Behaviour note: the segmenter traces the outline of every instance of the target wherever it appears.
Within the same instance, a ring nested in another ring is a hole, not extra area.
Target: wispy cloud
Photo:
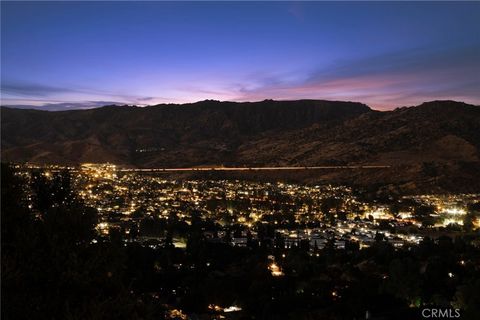
[[[1,100],[1,105],[20,108],[33,108],[45,110],[57,110],[80,109],[93,108],[111,104],[132,104],[142,106],[149,104],[154,104],[163,101],[169,101],[169,99],[164,97],[144,96],[126,93],[121,93],[82,87],[72,87],[48,85],[23,81],[2,81],[1,90],[2,95]]]
[[[1,88],[1,93],[11,95],[29,97],[46,97],[61,93],[65,93],[78,92],[71,89],[53,86],[24,82],[6,82],[2,81]]]
[[[248,73],[244,78],[216,79],[202,83],[184,85],[180,87],[164,88],[163,92],[169,92],[170,97],[160,97],[153,95],[137,95],[133,93],[105,91],[90,88],[47,85],[18,81],[2,82],[2,105],[33,107],[51,110],[92,108],[108,104],[122,104],[149,105],[172,102],[179,103],[210,99],[241,101],[251,101],[267,99],[301,99],[305,98],[359,101],[367,104],[376,109],[389,109],[405,105],[415,105],[428,100],[441,99],[453,99],[473,103],[480,103],[480,45],[447,50],[424,48],[418,48],[414,50],[392,52],[355,59],[331,61],[328,65],[307,70],[280,72],[257,71]]]
[[[56,103],[47,103],[39,105],[28,105],[30,104],[20,105],[16,104],[10,105],[5,105],[12,108],[27,109],[31,109],[51,111],[57,111],[76,110],[89,109],[96,108],[109,105],[124,105],[120,102],[108,101],[86,101],[84,102],[74,102],[70,103],[66,102]]]
[[[369,104],[377,108],[392,108],[400,104],[419,103],[429,99],[452,98],[468,100],[475,103],[480,102],[480,47],[467,47],[449,51],[435,51],[427,49],[421,49],[399,52],[395,52],[352,60],[336,61],[326,67],[313,70],[305,75],[302,80],[290,81],[280,78],[275,80],[269,79],[252,89],[242,85],[237,88],[238,100],[255,100],[273,97],[279,99],[312,98],[355,100]]]

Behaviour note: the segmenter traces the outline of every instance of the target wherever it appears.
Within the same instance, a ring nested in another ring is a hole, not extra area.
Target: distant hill
[[[420,190],[439,192],[449,190],[480,192],[480,107],[453,101],[431,101],[418,106],[383,112],[375,111],[361,103],[311,100],[287,101],[265,101],[248,103],[220,102],[211,100],[190,104],[177,105],[171,104],[146,107],[108,106],[96,109],[55,112],[1,108],[2,161],[74,164],[84,162],[110,162],[135,167],[180,167],[214,165],[239,166],[288,165],[299,166],[362,164],[379,164],[392,165],[391,169],[368,171],[342,170],[301,173],[295,177],[305,181],[327,181],[368,185],[381,185],[415,191]]]

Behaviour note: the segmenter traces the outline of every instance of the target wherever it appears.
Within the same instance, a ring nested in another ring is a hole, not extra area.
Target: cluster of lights
[[[273,262],[268,266],[268,270],[270,270],[272,276],[277,277],[285,276],[284,275],[284,274],[279,266],[274,262]]]
[[[132,223],[138,227],[141,220],[153,217],[167,221],[174,219],[192,225],[190,211],[198,211],[202,219],[211,219],[221,226],[219,234],[232,225],[243,226],[240,236],[232,237],[231,245],[247,245],[248,235],[254,241],[258,240],[258,225],[263,224],[273,225],[275,234],[280,234],[283,238],[286,248],[297,246],[302,242],[308,241],[311,248],[322,248],[330,240],[334,240],[335,248],[344,248],[347,241],[357,241],[362,249],[374,242],[377,234],[381,232],[384,240],[391,242],[395,246],[401,246],[407,243],[418,244],[422,238],[419,234],[411,234],[411,225],[421,226],[419,222],[412,219],[415,207],[405,208],[396,216],[392,216],[390,208],[386,205],[367,203],[358,200],[350,188],[342,186],[313,186],[282,183],[266,183],[225,180],[215,181],[178,181],[165,179],[161,174],[147,175],[119,170],[115,165],[89,163],[72,170],[76,192],[88,206],[97,208],[101,221],[97,226],[98,233],[107,235],[112,228],[117,228],[129,233]],[[431,205],[437,208],[437,227],[443,227],[452,224],[462,225],[466,210],[466,204],[479,199],[479,195],[463,195],[447,196],[424,195],[411,197],[416,203]],[[329,214],[346,213],[346,220],[333,223],[326,218],[320,205],[328,198],[340,200],[340,205],[331,209]],[[56,166],[43,167],[44,177],[51,178],[54,173],[66,169]],[[397,229],[394,234],[380,228],[381,221],[386,221]],[[211,207],[210,202],[224,203],[226,207]],[[480,227],[480,218],[473,221],[474,228]],[[184,246],[184,241],[177,240],[174,244]],[[228,203],[241,203],[241,206],[234,206]],[[292,223],[296,223],[295,230],[291,228]],[[282,209],[272,209],[278,206]]]
[[[208,310],[209,309],[216,312],[222,312],[226,313],[237,312],[242,311],[242,308],[238,306],[234,305],[227,307],[225,307],[225,308],[218,305],[213,304],[209,304],[208,306]]]

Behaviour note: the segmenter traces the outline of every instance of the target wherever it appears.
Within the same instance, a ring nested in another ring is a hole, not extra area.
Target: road
[[[132,168],[126,168],[118,169],[118,171],[127,172],[179,172],[202,171],[270,171],[293,170],[316,170],[349,169],[386,169],[391,167],[387,165],[348,165],[346,166],[293,166],[271,167],[203,167],[177,168],[150,168],[146,169]]]

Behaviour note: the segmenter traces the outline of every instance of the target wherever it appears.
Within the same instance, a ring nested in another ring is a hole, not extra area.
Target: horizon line
[[[95,105],[91,105],[97,101],[72,102],[46,103],[42,105],[4,105],[0,103],[0,108],[5,108],[27,110],[45,111],[50,112],[75,111],[98,109],[108,107],[129,107],[142,108],[162,106],[179,106],[192,105],[204,102],[208,102],[229,103],[238,104],[259,103],[268,101],[279,102],[315,101],[332,102],[357,103],[362,104],[375,111],[384,112],[392,111],[398,109],[416,107],[426,103],[439,102],[454,102],[466,104],[479,107],[480,104],[451,99],[441,99],[427,100],[415,105],[406,105],[385,109],[372,108],[369,104],[360,101],[344,100],[312,99],[310,98],[303,98],[299,99],[268,99],[248,101],[221,100],[213,99],[207,99],[190,102],[185,102],[181,103],[175,102],[164,102],[156,104],[132,104],[121,102],[98,101],[103,104]]]

